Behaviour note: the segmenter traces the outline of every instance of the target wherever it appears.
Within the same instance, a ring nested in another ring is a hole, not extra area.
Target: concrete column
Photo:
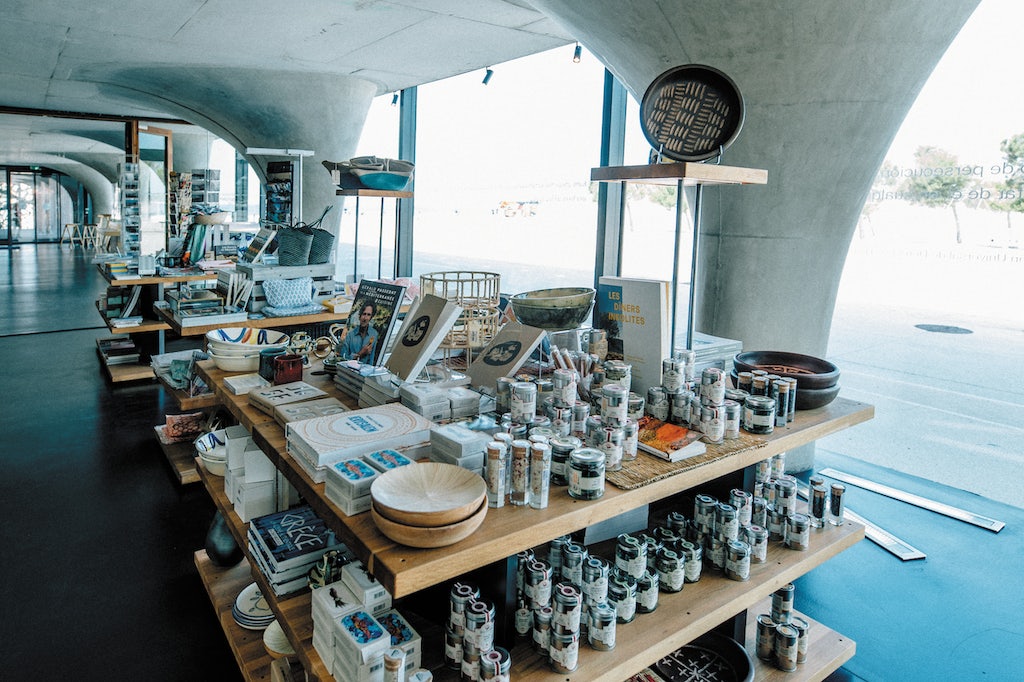
[[[638,100],[660,72],[690,62],[720,68],[735,81],[746,103],[746,122],[734,145],[725,153],[723,164],[768,169],[768,186],[709,188],[705,190],[696,325],[703,332],[741,340],[747,350],[789,350],[822,357],[826,354],[835,298],[849,243],[871,181],[905,115],[944,51],[977,5],[979,0],[950,0],[946,2],[867,0],[855,3],[794,0],[772,5],[744,0],[638,0],[628,3],[611,0],[530,0],[532,4],[570,31],[617,75]]]

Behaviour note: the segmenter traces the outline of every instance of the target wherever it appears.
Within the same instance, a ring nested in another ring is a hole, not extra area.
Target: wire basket
[[[443,271],[423,274],[420,278],[421,294],[432,294],[446,299],[459,305],[463,310],[455,324],[440,345],[443,350],[446,363],[450,365],[455,357],[461,354],[466,367],[472,361],[472,353],[487,345],[498,331],[501,316],[500,307],[500,274],[480,271]]]

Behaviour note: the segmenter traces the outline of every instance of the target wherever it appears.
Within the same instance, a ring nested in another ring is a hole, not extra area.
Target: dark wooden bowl
[[[795,409],[800,410],[809,410],[818,408],[828,404],[836,398],[841,387],[838,383],[826,388],[800,388],[798,379],[797,397]],[[731,376],[733,386],[738,385],[738,379],[737,372],[733,369]]]
[[[749,351],[738,353],[734,358],[734,366],[736,373],[761,369],[784,377],[797,379],[799,406],[799,392],[804,389],[827,389],[837,384],[840,374],[839,368],[829,361],[806,355],[781,351]]]

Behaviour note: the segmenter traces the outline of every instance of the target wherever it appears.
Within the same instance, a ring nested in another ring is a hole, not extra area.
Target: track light
[[[572,62],[576,63],[580,63],[581,59],[582,50],[581,45],[577,42],[574,50]]]
[[[491,79],[493,75],[493,69],[487,68],[483,79],[481,84],[487,85]]]
[[[392,106],[396,106],[399,102],[399,94],[396,90],[396,92],[394,92],[393,97],[391,103]]]

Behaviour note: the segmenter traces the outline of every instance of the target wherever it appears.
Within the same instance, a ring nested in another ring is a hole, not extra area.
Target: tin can
[[[548,654],[551,638],[551,626],[553,614],[553,609],[548,605],[534,611],[533,646],[534,650],[544,655]]]
[[[668,421],[669,409],[670,404],[667,389],[662,386],[653,386],[648,388],[645,406],[645,413],[661,421]]]
[[[582,441],[574,436],[560,436],[550,440],[551,452],[550,484],[563,486],[568,484],[568,461],[572,451],[582,446]]]
[[[687,529],[687,520],[685,516],[682,512],[672,511],[666,515],[666,526],[680,537],[684,537]]]
[[[576,375],[574,371],[561,368],[554,370],[551,376],[551,381],[553,390],[554,406],[569,407],[575,404],[577,397]]]
[[[551,421],[552,419],[552,429],[557,436],[570,436],[572,433],[572,407],[566,406],[557,406],[552,408]]]
[[[616,610],[616,619],[618,623],[629,623],[636,617],[636,596],[637,584],[635,580],[627,574],[617,572],[609,577],[608,596],[608,603]]]
[[[662,359],[662,375],[661,384],[666,392],[670,394],[675,394],[681,391],[685,380],[685,361],[674,357]]]
[[[791,672],[796,670],[797,666],[799,636],[797,630],[789,624],[779,624],[776,629],[775,638],[775,659],[776,667],[785,672]]]
[[[708,367],[703,370],[701,376],[701,390],[700,392],[702,405],[719,406],[724,403],[725,377],[723,370],[715,367]]]
[[[605,383],[614,383],[621,386],[625,389],[627,394],[631,389],[631,375],[632,365],[623,361],[617,360],[611,360],[604,363],[605,379]]]
[[[548,558],[548,562],[553,571],[553,575],[561,575],[561,565],[562,547],[566,544],[573,541],[569,535],[564,535],[555,538],[549,543]]]
[[[629,392],[627,400],[627,419],[637,421],[645,414],[645,405],[646,401],[645,397],[633,392]]]
[[[781,512],[786,517],[792,516],[796,511],[797,491],[797,485],[794,477],[787,475],[783,475],[775,480],[775,508]]]
[[[738,439],[740,435],[740,429],[742,421],[742,409],[741,404],[735,401],[727,399],[723,404],[724,424],[724,438],[728,440],[734,439]]]
[[[465,611],[466,607],[471,600],[479,598],[480,592],[476,586],[463,582],[455,582],[450,590],[449,607],[448,627],[461,638],[465,623]]]
[[[756,637],[756,656],[761,660],[773,662],[774,660],[775,632],[777,625],[768,614],[761,614],[757,616]]]
[[[846,486],[840,483],[831,484],[829,504],[828,521],[831,525],[841,526],[844,520],[845,500],[845,496]]]
[[[463,655],[462,646],[462,635],[448,628],[445,635],[444,657],[445,665],[449,668],[456,670],[460,669],[462,662]]]
[[[773,477],[772,468],[772,462],[771,457],[757,462],[755,469],[755,482],[764,482],[769,480]]]
[[[609,574],[609,564],[602,558],[591,555],[585,559],[581,570],[582,580],[581,590],[586,602],[590,604],[594,604],[606,601],[607,597]]]
[[[512,384],[510,395],[510,407],[511,419],[515,423],[530,425],[536,415],[537,401],[537,384],[519,381]]]
[[[510,671],[510,666],[511,660],[507,651],[499,647],[483,653],[480,658],[480,682],[508,682],[508,675]]]
[[[659,574],[655,571],[647,570],[637,582],[637,613],[652,613],[658,606],[660,583]]]
[[[796,629],[798,634],[798,640],[797,663],[802,663],[806,662],[808,646],[810,623],[802,617],[792,617],[790,625]]]
[[[823,482],[820,484],[813,484],[811,487],[811,498],[809,502],[810,519],[812,527],[817,528],[822,528],[824,527],[827,514],[829,493]]]
[[[660,590],[669,593],[675,593],[681,591],[685,584],[685,578],[684,563],[681,556],[674,550],[666,548],[659,553],[656,561]]]
[[[495,608],[493,603],[478,599],[473,599],[466,605],[466,622],[463,637],[463,647],[464,653],[468,645],[475,647],[477,651],[486,651],[493,648],[494,640],[494,630]]]
[[[656,571],[656,561],[658,554],[663,550],[663,544],[653,532],[651,533],[642,532],[638,535],[638,539],[646,546],[647,570],[652,571]]]
[[[620,384],[612,383],[606,383],[601,390],[601,417],[605,425],[620,426],[625,422],[629,415],[628,410],[629,391]]]
[[[694,391],[690,391],[690,400],[689,423],[688,425],[690,429],[699,431],[701,428],[702,408],[701,401],[699,394]]]
[[[557,634],[553,632],[552,634],[549,652],[549,662],[552,669],[559,674],[568,674],[576,670],[578,666],[578,657],[579,637],[578,633]]]
[[[725,400],[727,401],[731,400],[742,406],[746,399],[750,395],[748,391],[735,388],[725,388]]]
[[[529,503],[530,495],[530,441],[522,439],[512,440],[511,449],[509,490],[508,499],[509,503],[515,506],[524,506]]]
[[[517,592],[517,598],[523,598],[524,577],[528,564],[534,560],[535,556],[532,549],[527,549],[516,554],[516,573],[515,577]]]
[[[581,439],[586,437],[586,423],[587,419],[590,415],[590,404],[579,400],[576,400],[572,407],[572,419],[571,432],[573,436]]]
[[[809,548],[809,533],[810,523],[809,518],[805,515],[800,513],[796,513],[786,518],[785,544],[788,548],[800,551],[807,551]]]
[[[602,417],[598,414],[591,414],[586,421],[586,435],[584,439],[585,446],[596,448],[600,443],[603,437],[603,433],[604,423]]]
[[[705,557],[714,569],[718,571],[724,571],[725,567],[726,553],[726,544],[728,541],[716,533],[714,533],[706,536],[704,540],[705,552]]]
[[[714,530],[715,526],[715,517],[718,503],[716,499],[709,495],[705,494],[699,494],[695,496],[693,517],[695,525],[700,529],[709,532]]]
[[[614,649],[615,645],[617,615],[615,609],[606,602],[600,602],[591,606],[590,611],[588,634],[589,642],[592,648],[598,651],[610,651]]]
[[[777,623],[788,623],[791,621],[794,602],[795,587],[790,583],[777,589],[772,595],[771,618]]]
[[[622,428],[623,435],[622,456],[622,462],[635,461],[638,454],[638,433],[639,429],[637,421],[632,419],[628,419]]]
[[[634,580],[639,580],[647,569],[647,546],[636,537],[626,534],[620,534],[617,539],[615,554],[615,565],[618,570],[629,576]]]
[[[749,394],[751,391],[753,376],[751,372],[738,372],[737,375],[736,388],[739,390],[743,390]]]
[[[746,541],[750,548],[750,557],[751,563],[764,563],[767,557],[768,537],[768,530],[762,526],[758,525],[748,525],[745,530]]]
[[[595,433],[596,444],[595,447],[605,453],[605,466],[606,472],[619,471],[622,466],[624,434],[624,429],[620,426],[610,426],[606,425],[600,432]]]
[[[699,582],[701,576],[703,561],[703,550],[701,546],[689,541],[683,541],[679,543],[679,551],[684,563],[684,577],[686,583],[694,583]]]
[[[553,603],[552,631],[556,634],[579,634],[582,605],[581,593],[577,587],[566,583],[561,583],[555,588]]]
[[[574,499],[587,500],[599,499],[604,494],[605,480],[605,454],[599,450],[591,448],[579,448],[570,455],[569,493]]]
[[[772,478],[779,478],[785,475],[786,463],[786,452],[781,452],[772,456],[771,460],[772,466]]]
[[[774,431],[776,402],[770,397],[754,393],[745,400],[743,412],[743,428],[753,434],[769,434]]]
[[[704,434],[703,439],[705,442],[715,444],[723,442],[725,435],[725,427],[724,406],[707,405],[701,408],[700,431]]]
[[[536,509],[545,509],[548,505],[549,487],[551,464],[551,447],[546,443],[532,443],[530,450],[530,484],[529,507]]]
[[[752,500],[751,525],[755,525],[763,527],[767,527],[768,520],[767,513],[767,504],[765,498],[756,495]]]
[[[519,604],[514,617],[514,625],[517,637],[524,638],[531,635],[533,626],[533,610],[527,606],[525,600],[520,600]]]
[[[768,509],[768,523],[767,527],[769,534],[769,540],[772,541],[784,542],[785,538],[786,517],[777,507],[773,506]]]
[[[737,540],[739,536],[739,522],[737,510],[733,505],[722,502],[717,505],[715,511],[715,532],[726,541],[730,541]]]
[[[577,587],[581,586],[583,581],[583,566],[588,555],[587,547],[575,542],[566,542],[561,549],[562,556],[560,570],[560,574],[563,581]]]
[[[726,550],[726,558],[725,573],[728,578],[737,581],[747,581],[749,578],[751,548],[747,543],[741,540],[734,540],[727,543]]]
[[[553,569],[549,563],[541,559],[535,559],[528,564],[524,576],[523,592],[525,601],[530,610],[536,611],[550,604],[552,589]]]
[[[501,415],[510,411],[511,399],[511,388],[515,380],[510,377],[501,377],[496,380],[495,407],[496,411]]]
[[[489,508],[499,508],[504,506],[506,493],[505,489],[507,458],[507,450],[505,444],[499,441],[490,441],[486,447],[486,463],[485,478],[487,486],[487,500]]]
[[[753,511],[753,495],[745,490],[739,489],[731,489],[729,503],[736,509],[738,522],[741,527],[750,525]]]
[[[668,422],[680,425],[689,425],[691,417],[691,407],[694,394],[686,390],[681,390],[680,392],[670,395],[669,416]]]

